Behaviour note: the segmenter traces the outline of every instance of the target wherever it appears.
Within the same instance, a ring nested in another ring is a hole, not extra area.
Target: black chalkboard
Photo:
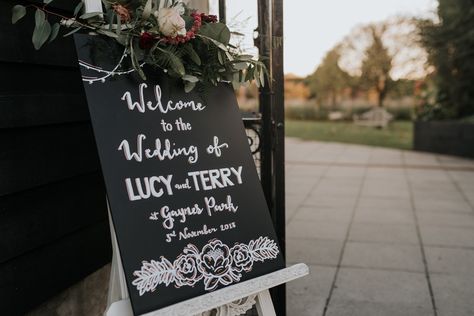
[[[122,50],[98,37],[79,34],[75,38],[79,62],[84,80],[84,85],[121,256],[134,314],[142,314],[283,268],[284,264],[270,218],[233,91],[228,85],[224,84],[201,93],[185,93],[181,83],[172,80],[160,71],[145,69],[147,80],[143,81],[133,72],[127,73],[127,69],[116,70],[113,61],[121,60]]]

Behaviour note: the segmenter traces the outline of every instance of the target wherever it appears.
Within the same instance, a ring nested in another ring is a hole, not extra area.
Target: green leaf
[[[119,35],[121,34],[122,28],[121,19],[118,15],[117,17],[117,25],[116,34]]]
[[[24,17],[26,13],[26,9],[24,6],[20,5],[15,5],[12,9],[12,24],[14,24]]]
[[[107,0],[103,0],[101,1],[103,5],[106,9],[109,9],[111,7],[111,3]]]
[[[80,11],[82,8],[84,4],[84,2],[83,1],[79,1],[79,2],[76,6],[73,13],[74,16],[78,16],[77,15]]]
[[[237,59],[243,61],[251,60],[253,59],[253,55],[248,55],[242,54],[244,55],[238,55]]]
[[[246,69],[247,69],[248,65],[246,62],[239,62],[237,63],[236,63],[233,65],[235,69],[241,70]]]
[[[185,81],[184,84],[184,89],[186,93],[188,93],[193,90],[196,85],[196,83],[194,82]]]
[[[195,64],[200,65],[201,65],[201,60],[199,56],[191,45],[188,44],[188,45],[183,46],[183,49],[185,53]]]
[[[245,34],[235,31],[232,31],[231,33],[232,35],[241,36],[245,36]]]
[[[172,70],[176,72],[181,77],[185,75],[185,69],[181,59],[172,52],[166,49],[161,48],[157,44],[153,47],[165,54],[167,58],[167,62],[168,62]]]
[[[107,30],[103,29],[99,29],[98,28],[97,33],[105,35],[112,38],[117,38],[120,36],[114,32]]]
[[[40,49],[43,45],[48,39],[51,33],[51,26],[49,22],[45,19],[38,24],[36,24],[33,33],[32,38],[32,42],[36,50]],[[39,21],[38,19],[35,21]],[[44,17],[44,12],[43,15]]]
[[[45,21],[46,17],[44,12],[42,10],[38,9],[37,9],[35,13],[35,25],[37,26],[41,24]]]
[[[172,58],[171,60],[171,64],[170,64],[173,70],[181,76],[182,76],[185,74],[185,70],[184,66],[182,62],[179,58],[175,56],[177,58]]]
[[[234,59],[232,55],[227,51],[225,51],[225,53],[229,61],[233,61]]]
[[[145,5],[143,10],[142,17],[143,20],[147,20],[150,16],[152,11],[152,0],[147,0],[146,4]]]
[[[82,27],[78,27],[69,32],[63,35],[63,37],[66,37],[71,35],[77,32],[82,29]]]
[[[123,46],[126,46],[128,41],[128,37],[126,35],[120,34],[122,35],[118,35],[118,37],[116,39],[117,42]]]
[[[255,67],[255,72],[254,70],[253,75],[256,85],[260,88],[261,86],[260,81],[259,72],[257,67]]]
[[[228,45],[230,40],[231,35],[230,31],[226,25],[222,23],[218,22],[220,23],[210,23],[202,25],[200,29],[198,34],[200,34],[206,36],[215,40],[225,45]]]
[[[225,64],[224,63],[224,59],[222,55],[222,52],[221,51],[217,51],[218,60],[221,65]]]
[[[215,45],[222,50],[227,52],[228,50],[226,46],[222,43],[212,38],[205,35],[199,34],[197,34],[197,36],[205,39],[210,41]]]
[[[185,74],[182,78],[184,81],[193,82],[195,83],[199,81],[199,80],[196,76]]]
[[[103,14],[103,12],[88,12],[90,13],[86,13],[80,16],[80,19],[88,19]]]
[[[131,37],[130,40],[130,55],[133,67],[138,73],[143,80],[146,80],[146,77],[144,73],[142,68],[141,68],[136,54],[134,48],[134,44],[133,37]]]
[[[43,0],[44,5],[45,4],[48,4],[54,0]]]
[[[106,17],[107,22],[108,20],[108,28],[109,30],[113,30],[113,26],[115,15],[116,14],[112,11],[108,11]]]
[[[60,24],[58,23],[54,23],[56,24],[53,24],[50,37],[49,38],[49,42],[52,42],[57,36],[59,32],[60,26]]]

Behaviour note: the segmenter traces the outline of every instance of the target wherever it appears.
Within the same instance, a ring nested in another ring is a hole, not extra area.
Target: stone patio
[[[416,152],[355,145],[302,141],[287,137],[286,148],[287,251],[287,263],[305,262],[310,266],[311,275],[288,284],[288,316],[401,315],[474,315],[474,161],[453,157]]]

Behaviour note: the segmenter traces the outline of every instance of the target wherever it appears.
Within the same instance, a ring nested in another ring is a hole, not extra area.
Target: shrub
[[[387,111],[393,115],[393,119],[395,120],[402,121],[409,121],[413,120],[414,116],[414,112],[413,108],[409,107],[394,107],[392,108],[387,108]]]
[[[286,118],[290,119],[299,120],[327,120],[328,115],[328,111],[323,108],[319,108],[313,105],[296,105],[294,106],[287,106],[285,109],[285,114]]]

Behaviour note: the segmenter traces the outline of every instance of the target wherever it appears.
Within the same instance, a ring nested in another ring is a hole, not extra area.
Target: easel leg
[[[108,294],[107,307],[106,316],[128,316],[132,314],[130,303],[127,299],[129,297],[122,265],[115,232],[111,217],[109,205],[107,201],[109,218],[109,222],[111,235],[113,254],[112,260]],[[117,304],[112,305],[113,303]]]
[[[275,310],[272,301],[269,291],[270,290],[265,290],[263,291],[258,293],[257,296],[256,308],[259,316],[276,316]]]

